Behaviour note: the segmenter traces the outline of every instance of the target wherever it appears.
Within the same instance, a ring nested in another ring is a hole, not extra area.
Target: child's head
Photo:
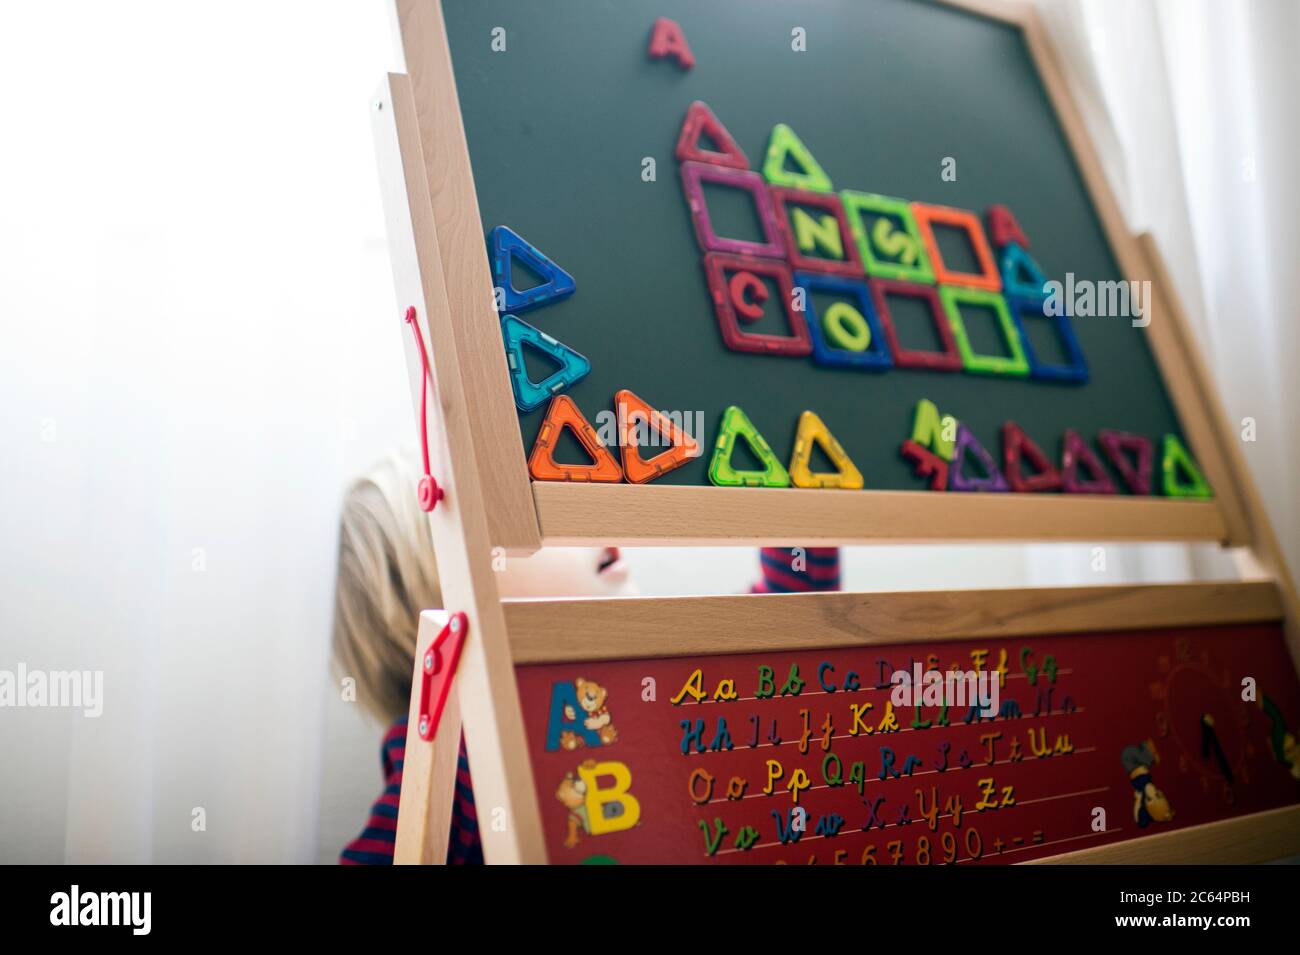
[[[443,607],[427,515],[419,509],[416,490],[421,474],[415,454],[394,454],[384,459],[348,489],[342,507],[332,649],[341,674],[355,678],[359,700],[376,716],[388,722],[408,712],[419,612]],[[626,567],[616,548],[548,548],[530,556],[504,558],[497,576],[498,590],[502,597],[617,596],[633,594]]]
[[[410,456],[392,455],[380,462],[346,491],[341,514],[333,639],[334,660],[342,673],[355,679],[360,703],[387,722],[407,712],[419,611],[443,606],[427,521],[414,492],[420,474]]]

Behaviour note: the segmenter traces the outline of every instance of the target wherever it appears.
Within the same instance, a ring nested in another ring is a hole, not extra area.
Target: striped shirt
[[[380,865],[393,863],[399,801],[407,730],[407,717],[403,716],[394,722],[386,732],[381,748],[381,760],[385,783],[384,791],[372,806],[369,822],[359,837],[353,840],[342,850],[339,862],[348,865]],[[466,751],[462,735],[459,751],[450,838],[446,864],[470,864],[483,862]]]
[[[763,578],[751,588],[751,593],[787,593],[817,591],[834,591],[840,589],[840,564],[838,548],[761,548],[760,553],[760,565]]]
[[[408,717],[403,716],[392,724],[385,736],[380,750],[386,789],[372,807],[368,825],[359,837],[346,846],[340,856],[340,864],[370,865],[391,864],[393,859]],[[751,593],[786,593],[839,590],[840,586],[839,553],[838,548],[762,548],[760,552],[762,579],[751,588]],[[467,754],[461,735],[447,864],[470,864],[483,862]]]

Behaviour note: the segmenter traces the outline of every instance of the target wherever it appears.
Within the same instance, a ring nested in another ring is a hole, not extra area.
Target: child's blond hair
[[[387,723],[408,712],[419,612],[442,605],[433,548],[426,516],[419,509],[416,490],[420,474],[414,454],[395,454],[385,458],[346,491],[341,516],[332,649],[339,675],[355,679],[359,702]]]

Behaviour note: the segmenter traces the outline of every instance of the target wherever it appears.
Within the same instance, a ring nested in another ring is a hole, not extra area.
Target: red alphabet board
[[[1300,691],[1278,625],[1248,625],[690,657],[520,666],[517,671],[532,764],[542,808],[547,849],[552,863],[917,864],[1020,862],[1300,802],[1294,733],[1300,722]],[[983,719],[968,706],[893,707],[890,675],[920,668],[984,673],[998,684],[998,715]]]

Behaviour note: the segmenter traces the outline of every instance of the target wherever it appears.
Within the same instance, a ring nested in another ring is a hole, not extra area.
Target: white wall
[[[315,860],[337,503],[346,479],[413,431],[367,114],[369,95],[394,65],[388,15],[382,3],[298,2],[4,4],[0,19],[0,419],[0,667],[103,668],[106,710],[98,721],[57,710],[0,710],[0,860]],[[364,772],[377,779],[377,737],[366,747]],[[207,832],[191,832],[192,808],[207,809]]]

